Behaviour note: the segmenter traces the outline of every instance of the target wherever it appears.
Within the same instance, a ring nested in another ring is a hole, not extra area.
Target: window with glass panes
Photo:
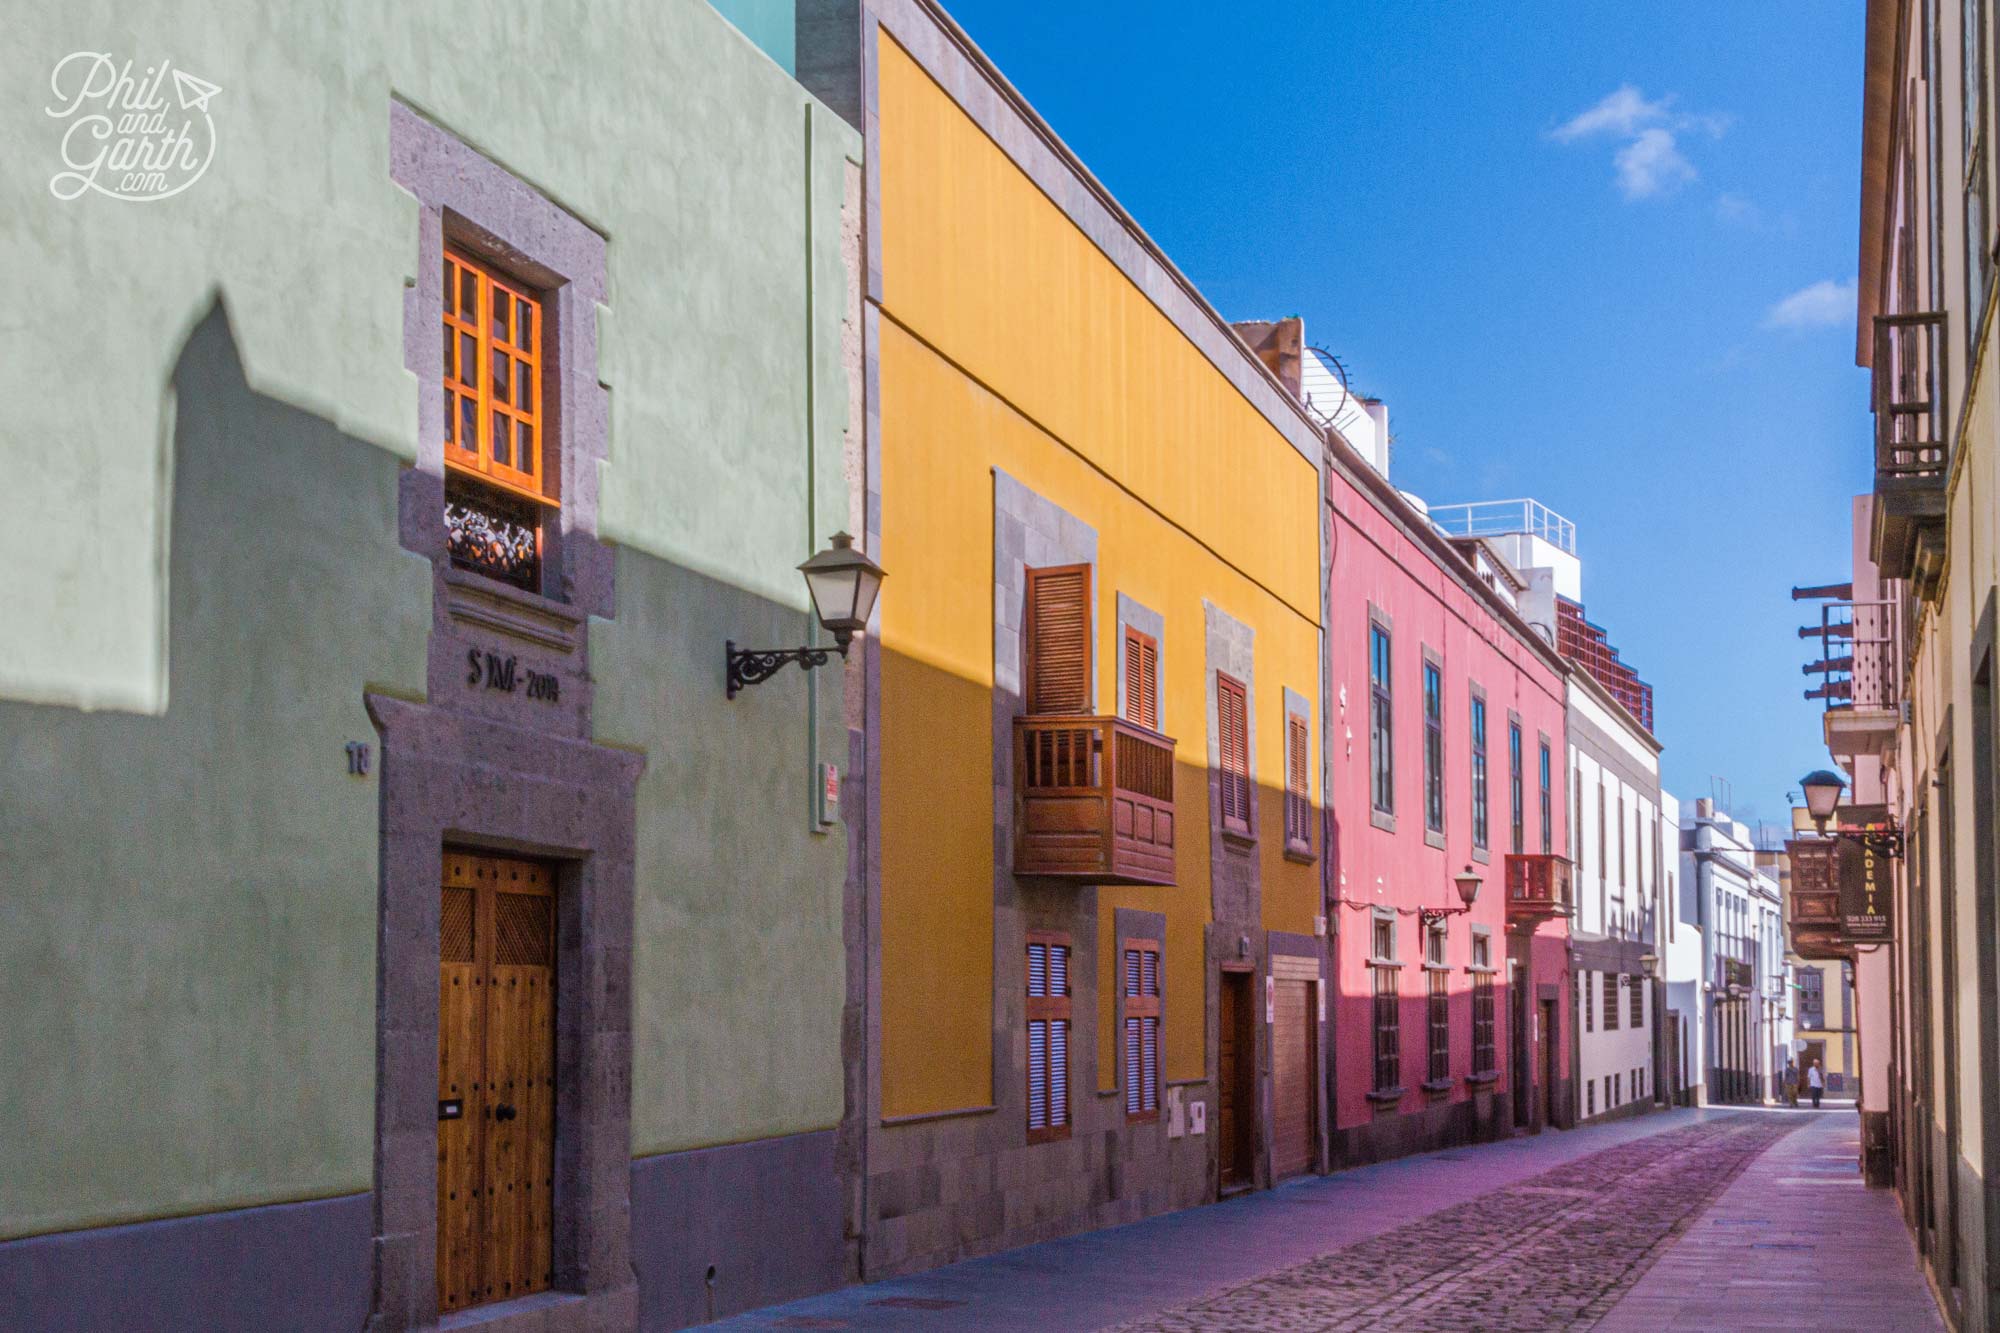
[[[1422,673],[1424,728],[1425,825],[1427,830],[1441,833],[1444,829],[1444,755],[1441,669],[1433,663],[1425,661]]]
[[[444,255],[443,343],[445,461],[448,467],[501,489],[548,504],[555,500],[554,481],[544,459],[542,385],[542,305],[534,295],[468,256],[448,248]]]
[[[1619,1028],[1619,1002],[1618,991],[1621,978],[1618,974],[1606,971],[1602,976],[1604,1021],[1605,1031],[1615,1030]]]
[[[1587,970],[1579,973],[1579,987],[1582,994],[1584,1031],[1589,1032],[1595,1030],[1594,1021],[1594,992],[1591,981],[1591,973]]]
[[[1473,694],[1470,704],[1471,753],[1472,758],[1471,787],[1472,838],[1475,849],[1485,850],[1489,844],[1489,813],[1486,702],[1482,695]]]
[[[1475,933],[1472,938],[1472,959],[1474,970],[1472,984],[1472,1039],[1473,1073],[1488,1074],[1497,1071],[1496,1042],[1496,1013],[1490,936]]]
[[[1369,634],[1370,650],[1370,723],[1371,801],[1373,810],[1385,814],[1394,814],[1393,732],[1391,659],[1391,642],[1389,628],[1378,622],[1371,622]]]
[[[1515,855],[1524,851],[1524,785],[1522,732],[1518,723],[1510,722],[1508,732],[1509,789],[1510,795],[1510,836],[1509,851]]]
[[[1395,963],[1395,924],[1393,919],[1379,917],[1374,920],[1372,944],[1373,952],[1373,1088],[1380,1093],[1400,1088],[1400,1042],[1397,970]]]
[[[1630,997],[1630,1011],[1629,1026],[1634,1029],[1642,1029],[1645,1025],[1645,1007],[1644,996],[1647,983],[1643,977],[1634,977],[1629,987]]]
[[[1028,1040],[1028,1138],[1030,1142],[1066,1137],[1070,1124],[1068,1044],[1072,1014],[1069,975],[1070,947],[1068,935],[1031,931],[1027,942],[1026,973]]]
[[[1427,1024],[1428,1032],[1428,1079],[1433,1085],[1450,1079],[1449,1060],[1449,1010],[1448,987],[1449,973],[1446,967],[1446,933],[1442,924],[1431,927],[1426,933]]]
[[[1550,745],[1545,742],[1539,746],[1539,808],[1541,853],[1548,854],[1553,852],[1551,796],[1551,775],[1552,757]]]

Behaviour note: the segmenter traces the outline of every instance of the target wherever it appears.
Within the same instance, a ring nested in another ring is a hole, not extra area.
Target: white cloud
[[[1723,221],[1755,227],[1763,222],[1762,210],[1753,202],[1737,194],[1725,192],[1717,197],[1714,207],[1717,218]]]
[[[1649,102],[1635,86],[1628,84],[1620,87],[1589,109],[1580,113],[1550,133],[1557,142],[1568,142],[1607,133],[1622,138],[1632,136],[1641,128],[1665,119],[1670,98]]]
[[[1730,116],[1718,113],[1691,114],[1674,111],[1672,95],[1649,100],[1637,86],[1627,83],[1548,133],[1551,139],[1564,144],[1602,137],[1624,141],[1614,154],[1615,181],[1627,202],[1663,195],[1698,177],[1697,169],[1681,149],[1678,134],[1695,131],[1719,138],[1730,125]]]
[[[1770,307],[1763,322],[1766,329],[1800,330],[1839,326],[1851,323],[1856,318],[1857,280],[1850,278],[1840,281],[1820,280],[1787,296]]]
[[[1619,189],[1629,202],[1668,192],[1697,176],[1695,168],[1679,150],[1674,135],[1665,128],[1646,128],[1617,152],[1614,159]]]

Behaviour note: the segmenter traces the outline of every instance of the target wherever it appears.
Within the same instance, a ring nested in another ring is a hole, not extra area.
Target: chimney
[[[1232,327],[1295,398],[1302,398],[1303,352],[1303,322],[1300,316],[1291,316],[1275,321],[1242,321],[1233,323]]]
[[[1714,819],[1714,803],[1712,798],[1698,798],[1695,803],[1696,807],[1696,815],[1698,819]]]

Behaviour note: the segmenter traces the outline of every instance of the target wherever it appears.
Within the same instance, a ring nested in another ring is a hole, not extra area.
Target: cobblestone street
[[[1188,1333],[1193,1330],[1493,1330],[1794,1327],[1902,1330],[1940,1328],[1889,1196],[1862,1188],[1854,1169],[1855,1124],[1852,1112],[1679,1111],[1567,1133],[1465,1149],[1344,1173],[1099,1234],[1036,1246],[740,1317],[729,1328],[916,1329],[1115,1329],[1119,1333]],[[1248,1270],[1218,1271],[1217,1255],[1248,1253]]]

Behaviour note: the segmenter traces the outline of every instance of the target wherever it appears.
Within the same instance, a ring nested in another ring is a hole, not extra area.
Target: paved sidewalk
[[[1320,1178],[1308,1177],[1233,1200],[970,1261],[906,1278],[852,1288],[736,1317],[713,1327],[737,1330],[791,1328],[878,1330],[1022,1330],[1027,1333],[1096,1328],[1142,1318],[1350,1246],[1617,1147],[1741,1114],[1725,1109],[1667,1111],[1613,1123],[1418,1156]],[[1770,1112],[1771,1119],[1789,1125],[1808,1118],[1806,1113]]]
[[[1813,1113],[1806,1128],[1780,1141],[1747,1169],[1658,1260],[1597,1327],[1603,1333],[1649,1333],[1685,1330],[1809,1329],[1821,1333],[1941,1330],[1943,1326],[1892,1192],[1865,1188],[1858,1170],[1858,1117],[1851,1111]]]

